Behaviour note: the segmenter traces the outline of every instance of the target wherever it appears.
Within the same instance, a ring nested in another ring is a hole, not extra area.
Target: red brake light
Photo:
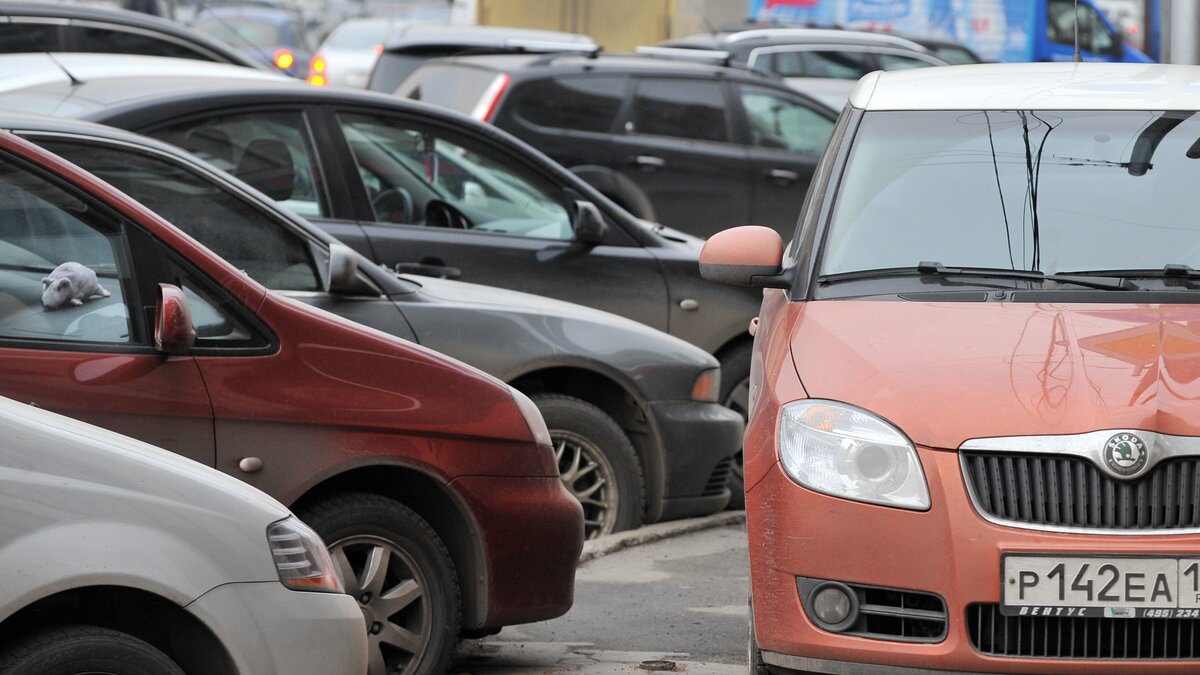
[[[472,112],[472,116],[484,122],[489,122],[494,114],[498,104],[511,80],[510,76],[506,73],[502,73],[491,83]]]

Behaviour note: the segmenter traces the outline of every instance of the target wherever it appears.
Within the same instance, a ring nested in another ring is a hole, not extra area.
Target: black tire
[[[657,222],[657,216],[650,198],[635,182],[622,174],[606,167],[595,165],[583,165],[574,167],[570,170],[635,217],[652,222]]]
[[[736,411],[746,420],[748,415],[747,397],[749,390],[750,363],[753,346],[751,342],[742,342],[731,347],[718,356],[721,366],[721,388],[719,400],[723,405]],[[734,458],[734,464],[727,483],[731,493],[731,499],[726,508],[730,510],[745,509],[745,492],[743,455],[740,447]]]
[[[342,574],[348,593],[357,599],[367,620],[369,675],[430,675],[446,671],[460,628],[460,594],[453,562],[443,542],[425,520],[409,508],[389,498],[369,493],[349,493],[330,497],[301,509],[300,517],[322,536]],[[386,561],[387,571],[381,575],[372,573],[371,560]],[[419,589],[419,597],[410,592]]]
[[[544,418],[553,442],[563,484],[572,495],[579,499],[584,510],[585,539],[636,528],[641,524],[644,504],[644,493],[641,467],[629,438],[614,420],[598,407],[577,398],[555,394],[539,394],[531,397]]]
[[[58,625],[33,632],[5,648],[0,658],[0,675],[78,675],[86,673],[102,673],[114,675],[184,675],[184,671],[166,655],[148,643],[125,633],[101,627],[82,625]]]

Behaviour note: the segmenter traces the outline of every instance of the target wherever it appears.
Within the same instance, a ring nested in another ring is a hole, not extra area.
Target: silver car
[[[49,675],[101,672],[117,675],[269,675],[277,673],[321,675],[354,674],[366,672],[366,638],[356,600],[342,592],[342,584],[320,538],[275,500],[244,483],[208,467],[122,435],[5,398],[0,398],[0,571],[0,673],[7,675]]]

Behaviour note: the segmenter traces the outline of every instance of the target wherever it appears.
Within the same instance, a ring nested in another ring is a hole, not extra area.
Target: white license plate
[[[1086,557],[1004,554],[1002,558],[1002,586],[1001,613],[1012,616],[1090,616],[1116,618],[1200,618],[1200,558],[1142,557]]]

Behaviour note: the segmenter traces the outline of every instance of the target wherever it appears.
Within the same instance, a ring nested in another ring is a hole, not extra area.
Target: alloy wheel
[[[425,598],[426,582],[415,563],[409,555],[384,539],[370,536],[359,536],[341,540],[330,546],[330,553],[344,580],[346,592],[357,599],[364,616],[368,635],[369,675],[413,675],[423,653],[430,641],[432,624],[430,603]]]
[[[581,503],[584,513],[585,539],[592,539],[615,531],[620,496],[616,488],[613,469],[607,458],[599,448],[582,436],[564,430],[550,430],[560,474],[560,479],[567,490]]]

